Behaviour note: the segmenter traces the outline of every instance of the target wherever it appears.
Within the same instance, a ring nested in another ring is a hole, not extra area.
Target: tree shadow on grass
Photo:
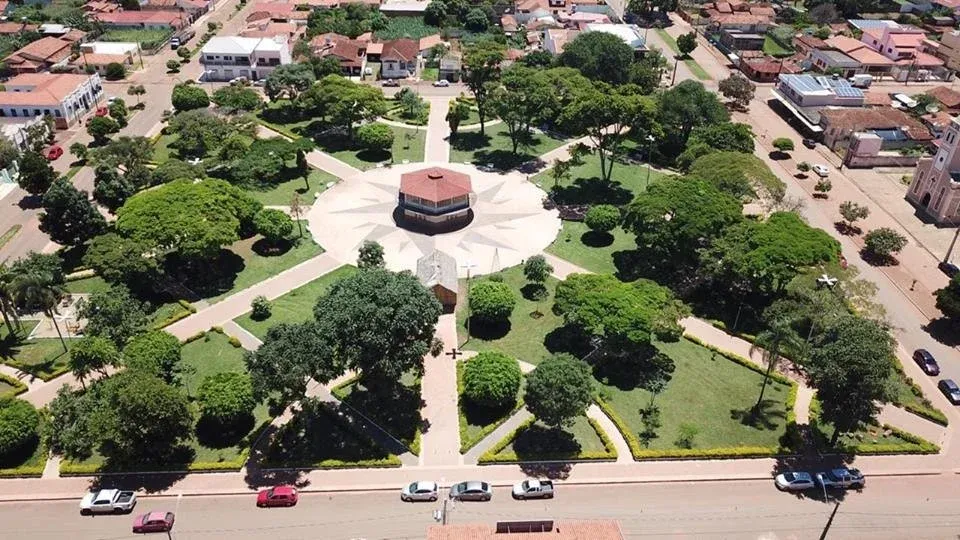
[[[581,446],[570,432],[557,428],[550,428],[534,424],[521,432],[513,441],[512,446],[519,459],[526,461],[564,459],[575,459],[581,453]]]
[[[359,382],[351,386],[351,390],[343,401],[369,418],[385,431],[408,446],[414,442],[417,431],[425,428],[420,412],[422,401],[419,382],[409,386],[397,384],[387,392],[376,393],[369,390]]]
[[[296,244],[296,238],[292,239],[287,238],[276,242],[271,242],[264,238],[261,238],[253,243],[251,249],[255,254],[265,257],[275,257],[283,255],[290,251]]]
[[[567,324],[556,328],[548,333],[545,337],[544,344],[547,350],[552,353],[569,353],[579,358],[583,357],[590,353],[593,349],[590,336],[579,326],[571,324]]]
[[[488,146],[491,138],[489,134],[482,134],[478,131],[466,131],[464,132],[458,132],[455,136],[451,138],[450,143],[453,150],[468,152],[472,152]]]
[[[614,241],[614,237],[610,232],[596,231],[587,231],[581,235],[580,239],[583,244],[589,247],[596,248],[600,248],[610,246]]]
[[[935,319],[931,320],[928,324],[922,327],[932,338],[938,342],[952,347],[960,344],[960,325],[945,317]]]
[[[206,447],[219,449],[232,447],[242,443],[244,438],[249,434],[254,427],[255,419],[252,414],[247,414],[230,423],[224,423],[205,415],[200,418],[196,426],[196,436],[199,443]]]
[[[577,178],[571,185],[555,187],[551,190],[554,201],[560,204],[604,204],[623,205],[629,203],[633,198],[633,192],[623,187],[619,181],[605,181],[598,177],[590,178]]]
[[[787,414],[782,410],[777,410],[778,406],[783,405],[772,399],[763,399],[758,409],[752,406],[745,409],[731,409],[730,414],[731,419],[737,420],[743,425],[758,429],[770,431],[779,429],[785,420]]]
[[[175,254],[168,255],[164,264],[165,272],[182,290],[174,291],[183,296],[175,296],[190,301],[195,301],[219,295],[227,292],[232,289],[237,276],[245,267],[245,262],[243,258],[231,250],[221,249],[215,258],[201,265],[185,262]]]
[[[544,284],[538,283],[529,283],[520,288],[522,296],[529,301],[540,301],[546,299],[548,292]]]
[[[469,322],[470,336],[484,340],[495,340],[505,337],[510,331],[512,327],[512,323],[508,320],[492,321],[482,320],[473,315]]]
[[[17,448],[5,454],[0,455],[0,469],[11,469],[26,465],[36,451],[41,439],[35,436]]]
[[[477,165],[483,166],[490,165],[495,169],[501,171],[507,171],[518,167],[527,162],[536,158],[536,156],[519,151],[515,154],[508,150],[494,149],[496,150],[481,150],[475,152],[473,162]]]
[[[491,407],[476,404],[468,399],[463,399],[461,407],[465,418],[469,425],[480,426],[486,426],[494,423],[502,419],[512,411],[516,403],[515,402],[505,406]]]

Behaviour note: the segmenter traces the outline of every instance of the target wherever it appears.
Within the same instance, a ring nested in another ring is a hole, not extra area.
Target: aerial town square
[[[153,537],[184,540],[245,539],[611,540],[632,538],[833,539],[949,539],[960,534],[960,441],[953,441],[960,423],[960,13],[959,0],[484,0],[0,0],[0,539],[81,540]]]

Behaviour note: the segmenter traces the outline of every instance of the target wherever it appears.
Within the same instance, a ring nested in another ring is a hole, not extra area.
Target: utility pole
[[[674,68],[671,82],[671,86],[675,85],[675,80],[678,66],[679,62],[679,59],[675,59],[675,64]]]
[[[944,263],[949,263],[952,253],[957,242],[958,236],[960,236],[960,227],[958,227],[955,233],[948,250],[943,260]]]
[[[472,311],[470,308],[470,285],[471,269],[476,266],[468,259],[465,264],[460,267],[466,268],[467,272],[467,298],[466,298],[468,310],[465,326],[467,331],[467,338],[461,346],[466,344],[471,339],[470,326],[470,320],[472,316]]]

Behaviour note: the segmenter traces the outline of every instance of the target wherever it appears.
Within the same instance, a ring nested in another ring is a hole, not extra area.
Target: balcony
[[[201,57],[201,63],[205,65],[214,66],[228,66],[251,67],[254,65],[250,59],[241,59],[243,60],[236,59],[230,60],[216,59],[203,56],[205,57]]]

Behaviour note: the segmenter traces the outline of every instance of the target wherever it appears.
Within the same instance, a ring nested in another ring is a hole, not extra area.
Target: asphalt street
[[[836,506],[835,498],[826,503],[819,493],[807,497],[778,492],[769,481],[617,485],[609,486],[559,486],[556,498],[549,501],[513,501],[505,487],[496,490],[492,502],[448,504],[449,523],[531,519],[618,519],[627,538],[699,538],[794,539],[819,538]],[[154,510],[169,510],[177,513],[172,539],[409,539],[422,538],[442,503],[402,503],[396,493],[306,494],[295,508],[256,509],[253,495],[213,497],[171,497],[142,499],[133,514]],[[954,488],[956,479],[951,476],[869,479],[864,491],[844,494],[826,538],[916,539],[933,538],[956,538],[960,527],[960,497]],[[136,537],[130,531],[133,515],[80,517],[76,501],[0,504],[0,518],[4,538],[28,538],[32,540],[116,540]]]

